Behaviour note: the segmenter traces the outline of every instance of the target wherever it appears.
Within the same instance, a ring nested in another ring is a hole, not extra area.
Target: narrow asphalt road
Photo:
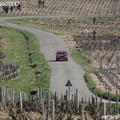
[[[41,52],[44,54],[47,61],[50,67],[51,67],[52,73],[50,81],[51,81],[51,91],[55,92],[56,90],[59,94],[60,95],[61,93],[65,94],[68,87],[65,86],[68,80],[72,83],[72,87],[70,87],[71,94],[74,94],[77,88],[78,90],[79,88],[79,93],[80,97],[85,97],[85,94],[87,97],[91,97],[91,95],[93,95],[88,88],[86,84],[83,75],[84,77],[85,72],[81,67],[81,66],[77,64],[69,54],[69,61],[67,62],[56,62],[55,59],[55,54],[57,50],[67,50],[68,52],[68,49],[66,45],[62,39],[55,35],[51,33],[45,32],[31,28],[19,25],[14,24],[7,22],[3,21],[6,19],[12,19],[10,18],[0,18],[0,25],[5,26],[6,26],[22,30],[27,31],[31,33],[37,37],[39,41],[39,43],[41,47]]]

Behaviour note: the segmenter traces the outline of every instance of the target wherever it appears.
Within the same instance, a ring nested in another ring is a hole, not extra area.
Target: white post
[[[42,98],[42,120],[44,120],[44,98]]]
[[[14,90],[12,88],[12,102],[14,105]]]
[[[20,108],[22,112],[23,110],[22,100],[22,96],[21,91],[19,95],[20,95]]]
[[[102,110],[103,114],[103,120],[106,120],[106,103],[104,101],[102,104],[103,112]]]
[[[38,88],[37,91],[37,95],[38,101],[40,96],[39,90]]]

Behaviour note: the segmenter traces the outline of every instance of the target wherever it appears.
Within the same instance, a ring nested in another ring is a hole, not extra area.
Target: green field
[[[6,27],[0,27],[0,35],[4,37],[1,41],[4,43],[4,47],[0,52],[2,52],[5,54],[5,58],[3,58],[3,64],[9,63],[12,61],[14,64],[17,60],[18,61],[20,66],[18,72],[18,77],[14,79],[4,82],[0,82],[0,86],[5,86],[8,88],[12,88],[17,91],[22,91],[26,93],[27,93],[31,90],[35,90],[36,89],[40,86],[42,86],[43,89],[48,89],[50,86],[50,81],[51,71],[46,61],[45,60],[44,56],[41,52],[40,54],[40,46],[38,41],[35,36],[27,32],[14,29]],[[29,53],[31,52],[32,54],[32,64],[29,60],[28,52]],[[35,77],[35,72],[39,72],[38,71],[41,73],[37,79]],[[27,50],[26,38],[28,39],[29,43],[29,50]],[[35,64],[38,65],[34,68],[31,68],[30,66]]]

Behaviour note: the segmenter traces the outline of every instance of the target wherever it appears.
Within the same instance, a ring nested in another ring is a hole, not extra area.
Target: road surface
[[[50,90],[54,92],[57,91],[57,93],[60,95],[62,92],[64,96],[66,92],[67,89],[68,91],[68,87],[65,86],[68,80],[70,80],[72,87],[70,87],[70,90],[71,94],[74,94],[77,88],[78,90],[79,88],[79,93],[80,97],[85,97],[85,94],[87,97],[91,97],[91,95],[93,95],[88,88],[85,82],[84,77],[85,72],[80,65],[78,65],[70,55],[70,52],[69,55],[69,60],[68,62],[60,61],[62,62],[55,61],[55,54],[57,50],[65,50],[69,51],[64,41],[59,37],[51,33],[46,32],[23,26],[14,24],[7,22],[3,21],[6,19],[10,19],[8,18],[0,18],[0,25],[5,26],[6,26],[22,30],[27,31],[31,33],[37,37],[38,38],[41,49],[41,51],[44,55],[50,67],[51,67],[52,73],[50,81],[51,83]],[[20,16],[19,18],[21,18]]]

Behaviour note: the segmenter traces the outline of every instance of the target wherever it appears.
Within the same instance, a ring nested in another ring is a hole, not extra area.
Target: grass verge
[[[100,98],[101,96],[105,99],[109,99],[109,95],[110,97],[110,99],[114,101],[116,100],[116,96],[113,94],[109,94],[108,92],[104,92],[97,88],[96,89],[96,84],[95,84],[90,76],[91,73],[99,72],[97,69],[91,66],[90,65],[87,61],[86,58],[85,59],[82,55],[82,52],[71,49],[71,54],[76,62],[82,66],[82,67],[86,72],[84,76],[86,82],[88,87],[92,93],[97,94]],[[120,100],[120,94],[119,96],[119,102]]]
[[[0,27],[0,35],[1,35],[5,37],[1,40],[4,44],[4,48],[1,50],[0,51],[4,53],[5,54],[5,58],[3,59],[3,63],[9,63],[11,60],[14,64],[14,62],[18,61],[20,66],[18,73],[18,77],[12,80],[4,82],[0,82],[0,86],[4,86],[8,88],[12,88],[16,91],[22,91],[26,93],[27,93],[31,90],[33,90],[39,87],[40,86],[44,89],[48,89],[50,86],[50,81],[51,72],[50,68],[45,60],[44,56],[41,52],[40,54],[40,46],[38,41],[35,36],[27,32],[10,28],[8,27]],[[29,52],[33,53],[31,57],[32,57],[32,63],[30,63],[28,54]],[[35,76],[35,72],[38,71],[41,73],[39,77],[36,80]],[[29,43],[29,50],[27,50],[27,47],[25,35],[28,39]],[[32,68],[29,66],[33,64],[34,64],[38,65],[34,68]]]

